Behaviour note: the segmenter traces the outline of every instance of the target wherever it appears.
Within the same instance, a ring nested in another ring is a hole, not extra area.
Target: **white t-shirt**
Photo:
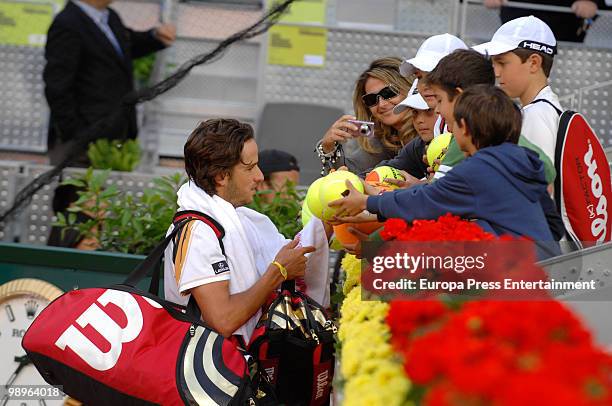
[[[218,240],[212,228],[201,221],[190,221],[179,233],[176,239],[178,243],[175,248],[174,242],[170,243],[165,252],[164,275],[165,294],[166,300],[183,305],[187,304],[190,296],[188,294],[190,289],[210,283],[230,280],[231,269],[226,258],[223,254]],[[175,261],[167,260],[171,258]],[[171,226],[171,230],[175,227]]]
[[[446,132],[448,132],[448,128],[441,115],[438,115],[433,131],[434,137],[436,137]]]
[[[526,140],[544,153],[545,157],[549,159],[551,165],[554,167],[556,142],[560,115],[551,105],[546,102],[533,102],[522,107],[523,122],[522,123],[521,134]],[[533,100],[548,100],[561,111],[563,111],[557,96],[549,86],[545,86],[537,95]]]

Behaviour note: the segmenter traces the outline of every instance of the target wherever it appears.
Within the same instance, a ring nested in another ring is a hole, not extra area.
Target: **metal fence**
[[[18,241],[30,244],[46,244],[52,224],[56,221],[52,208],[52,203],[55,189],[58,185],[58,179],[46,185],[33,195],[31,201],[18,215],[16,219],[9,224],[7,228],[0,232],[0,241]],[[2,212],[11,205],[18,190],[33,178],[49,170],[50,166],[28,164],[4,161],[0,161],[0,211]],[[107,187],[113,185],[124,194],[140,197],[145,189],[153,187],[153,179],[166,175],[182,172],[182,169],[158,168],[154,173],[119,172],[111,172],[106,182]],[[68,179],[81,176],[85,171],[84,169],[68,168],[62,172],[62,179]]]

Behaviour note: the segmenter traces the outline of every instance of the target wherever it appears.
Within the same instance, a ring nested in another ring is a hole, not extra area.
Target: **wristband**
[[[278,267],[279,270],[284,279],[287,280],[288,274],[286,268],[281,264],[277,261],[273,261],[272,264]]]

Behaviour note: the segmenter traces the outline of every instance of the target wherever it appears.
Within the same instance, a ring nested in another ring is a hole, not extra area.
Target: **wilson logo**
[[[595,209],[595,216],[592,215],[592,205],[590,210],[592,219],[591,226],[591,232],[593,237],[600,243],[604,242],[608,231],[607,226],[608,219],[607,202],[606,196],[603,193],[603,183],[601,178],[597,171],[597,162],[593,158],[593,149],[590,140],[588,142],[588,149],[584,156],[584,162],[587,166],[587,174],[591,181],[591,192],[597,201],[597,205]]]
[[[63,351],[69,348],[92,368],[101,371],[109,370],[115,366],[121,354],[123,344],[128,343],[136,339],[142,330],[143,324],[143,315],[137,301],[130,293],[114,290],[107,290],[74,321],[82,329],[89,325],[111,345],[108,351],[103,351],[74,325],[70,325],[61,335],[54,344]],[[122,329],[103,309],[110,303],[116,305],[123,313],[128,322]],[[151,305],[156,308],[162,308],[159,304],[147,298],[143,298]]]
[[[315,400],[316,400],[322,397],[325,393],[328,386],[328,382],[329,374],[328,370],[325,370],[317,375],[316,384],[316,393]]]
[[[269,367],[264,369],[268,377],[270,382],[275,382],[276,380],[276,368],[274,367]]]

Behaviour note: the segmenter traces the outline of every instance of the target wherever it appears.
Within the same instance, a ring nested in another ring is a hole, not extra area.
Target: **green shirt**
[[[454,137],[452,137],[448,147],[448,150],[442,161],[438,170],[434,175],[434,179],[438,179],[446,175],[446,173],[465,158],[464,154],[460,149]],[[544,171],[546,180],[549,184],[553,183],[556,177],[556,171],[554,165],[545,153],[536,145],[528,141],[522,134],[519,138],[518,145],[529,149],[537,153],[539,157],[544,163]]]

